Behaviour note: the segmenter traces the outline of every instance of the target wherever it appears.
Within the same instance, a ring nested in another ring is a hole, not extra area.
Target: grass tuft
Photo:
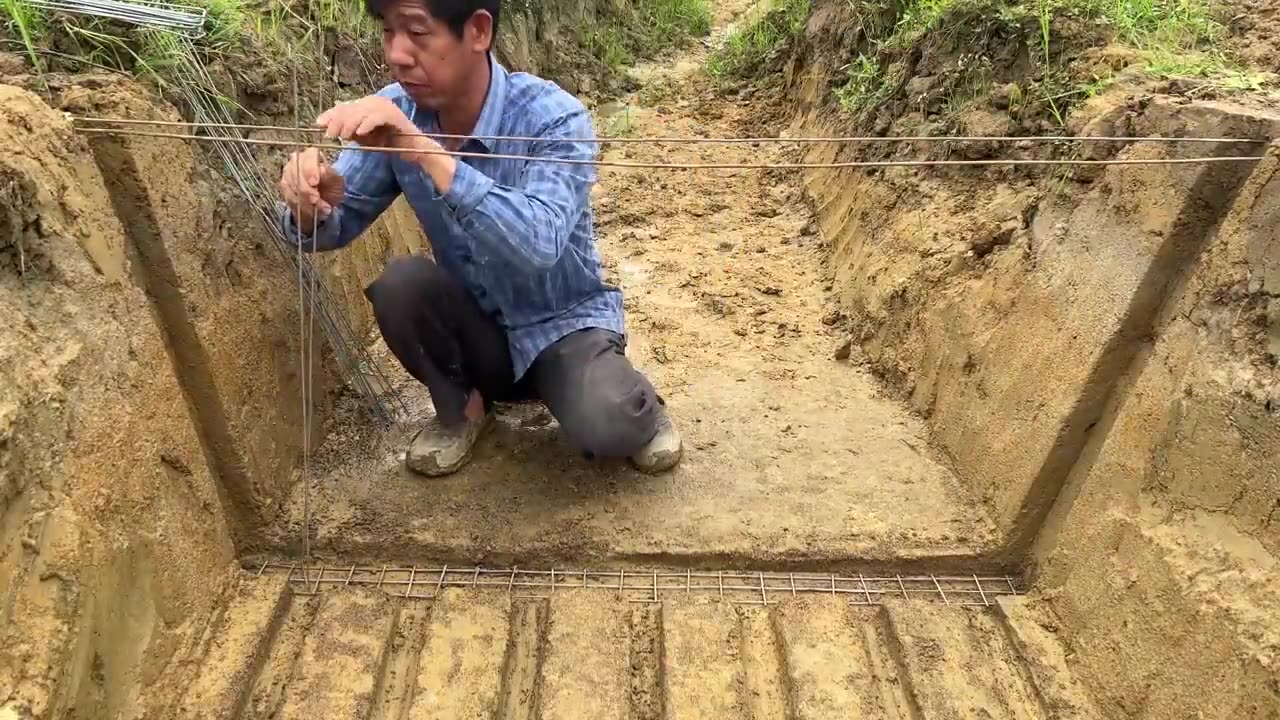
[[[630,3],[614,3],[612,15],[596,26],[585,26],[579,30],[579,41],[587,50],[590,55],[610,68],[615,69],[634,64],[638,57],[652,56],[680,44],[689,38],[707,36],[711,27],[711,8],[709,0],[634,0]]]
[[[21,0],[0,0],[0,8],[3,8],[5,21],[4,26],[8,33],[17,36],[28,54],[33,66],[38,74],[42,74],[43,70],[37,52],[37,40],[44,34],[45,19],[44,15],[40,10],[25,3]]]
[[[775,56],[788,40],[802,31],[806,22],[810,7],[810,0],[776,0],[769,9],[729,35],[722,46],[711,55],[708,62],[708,71],[715,77],[726,79],[749,77],[763,69],[767,61]]]

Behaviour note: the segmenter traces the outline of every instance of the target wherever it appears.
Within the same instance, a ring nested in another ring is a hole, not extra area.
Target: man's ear
[[[466,36],[473,50],[478,51],[487,51],[491,49],[493,37],[493,16],[485,10],[478,10],[471,15],[466,24]]]

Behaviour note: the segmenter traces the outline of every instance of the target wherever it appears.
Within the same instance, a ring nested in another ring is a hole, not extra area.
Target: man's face
[[[487,12],[479,11],[468,20],[460,38],[443,22],[432,16],[422,0],[398,0],[387,6],[383,14],[383,50],[393,77],[420,106],[436,111],[443,109],[466,90],[468,80],[482,63],[487,64],[487,54],[492,36],[492,18]]]

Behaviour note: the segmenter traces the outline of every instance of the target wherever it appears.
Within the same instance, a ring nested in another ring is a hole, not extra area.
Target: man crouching
[[[587,162],[596,156],[591,118],[577,99],[546,79],[505,70],[491,54],[501,0],[365,0],[366,9],[382,22],[384,55],[396,82],[372,96],[331,108],[316,121],[328,135],[360,146],[393,148],[405,152],[368,152],[347,145],[330,167],[315,148],[292,155],[282,172],[280,217],[287,238],[300,238],[305,251],[342,249],[359,235],[402,193],[431,241],[433,259],[417,255],[395,258],[365,292],[386,345],[410,374],[428,387],[437,416],[415,436],[405,457],[408,468],[431,477],[454,472],[466,463],[476,440],[492,420],[494,403],[540,399],[557,419],[566,437],[588,457],[627,457],[643,472],[671,469],[681,457],[681,439],[653,385],[627,360],[621,290],[603,282],[588,193],[595,178],[593,165],[498,157],[514,155]],[[465,156],[438,154],[444,149],[472,154]],[[423,133],[442,137],[444,146]]]

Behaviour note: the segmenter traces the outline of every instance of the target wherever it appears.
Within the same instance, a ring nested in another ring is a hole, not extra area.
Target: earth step
[[[796,720],[909,720],[911,716],[905,687],[891,653],[883,611],[879,608],[848,606],[845,601],[822,598],[800,598],[779,604],[775,611],[786,666],[789,670],[791,689],[790,701]]]
[[[998,598],[998,607],[1013,644],[1017,647],[1038,690],[1050,720],[1100,720],[1101,716],[1090,700],[1085,689],[1068,668],[1066,651],[1054,634],[1057,622],[1048,608],[1026,597]]]
[[[376,589],[351,588],[324,594],[311,627],[304,640],[294,673],[285,690],[283,714],[284,718],[368,718],[382,682],[392,635],[396,627],[400,600]]]
[[[730,604],[711,598],[688,598],[664,602],[661,612],[663,659],[661,672],[665,696],[664,716],[670,720],[689,718],[749,718],[757,720],[781,720],[786,717],[786,685],[769,608]]]
[[[644,607],[617,598],[587,591],[577,592],[555,593],[550,603],[546,635],[545,658],[542,665],[541,720],[576,720],[583,717],[598,720],[628,720],[631,684],[629,658],[632,648],[630,621],[632,610]]]
[[[284,576],[258,580],[244,578],[239,584],[223,615],[196,677],[188,688],[177,717],[193,720],[228,720],[239,718],[247,704],[256,679],[270,651],[274,640],[289,610],[292,595]]]
[[[253,689],[249,703],[242,720],[272,720],[280,717],[286,689],[296,670],[305,640],[324,597],[294,595],[287,616],[275,638],[265,663]]]
[[[892,599],[883,606],[893,643],[909,684],[909,694],[921,720],[1021,720],[1047,717],[1015,648],[1011,644],[997,614],[988,608],[970,608]]]
[[[416,684],[407,716],[408,720],[477,720],[497,717],[503,705],[503,675],[511,632],[514,599],[505,592],[469,592],[455,588],[445,590],[432,603],[425,644],[421,650]]]

